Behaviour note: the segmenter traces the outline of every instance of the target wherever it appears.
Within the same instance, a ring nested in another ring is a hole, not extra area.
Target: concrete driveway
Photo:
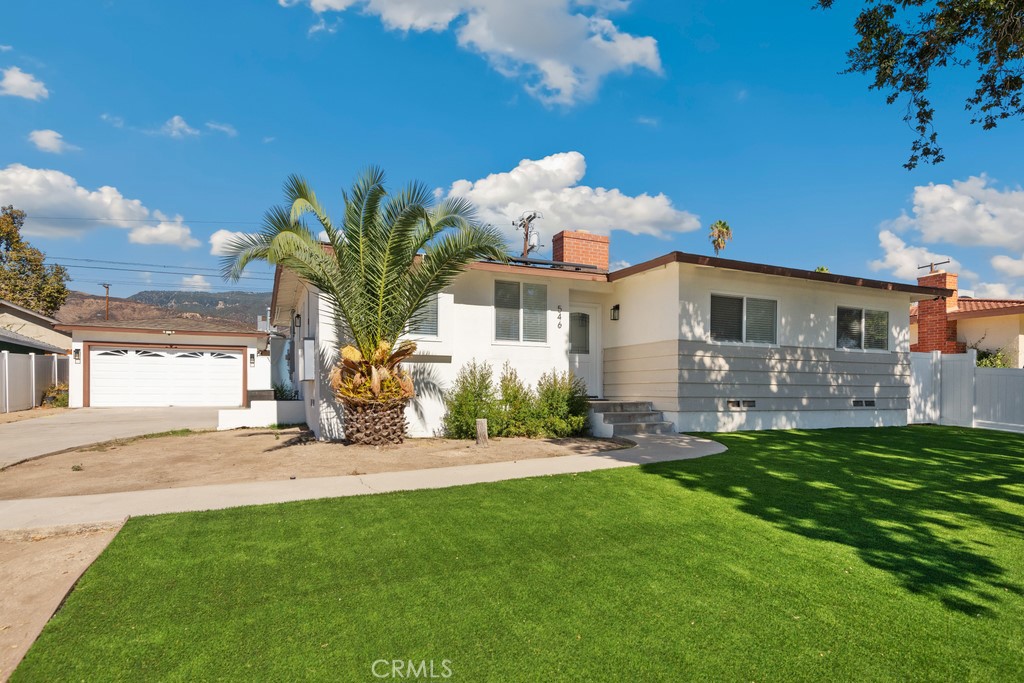
[[[211,429],[217,426],[218,408],[87,408],[72,410],[62,414],[38,419],[32,419],[0,425],[0,468],[37,456],[114,439],[187,428],[196,429]]]

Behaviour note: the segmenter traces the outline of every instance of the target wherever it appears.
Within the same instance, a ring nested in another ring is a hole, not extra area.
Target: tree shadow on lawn
[[[1024,518],[1012,506],[1024,506],[1024,436],[990,431],[924,426],[901,428],[844,429],[706,435],[727,445],[729,452],[709,458],[643,466],[644,471],[666,477],[689,489],[709,492],[736,501],[737,509],[760,518],[790,533],[851,546],[867,564],[890,573],[909,591],[937,598],[949,609],[976,616],[992,614],[1001,592],[1024,596],[1024,589],[1006,579],[1007,571],[986,552],[1001,535],[1024,540]]]

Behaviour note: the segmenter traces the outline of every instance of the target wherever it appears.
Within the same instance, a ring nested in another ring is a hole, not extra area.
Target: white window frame
[[[893,337],[891,327],[892,313],[884,309],[870,308],[864,305],[848,304],[836,304],[834,346],[837,351],[843,351],[859,353],[891,353]],[[859,347],[853,348],[839,347],[839,310],[842,308],[861,311],[861,317],[860,322],[861,326],[860,343]],[[885,313],[887,317],[886,338],[886,349],[870,349],[864,347],[866,332],[866,312]]]
[[[497,278],[492,281],[491,289],[492,329],[492,345],[499,346],[505,345],[518,346],[549,347],[550,339],[549,321],[550,288],[548,283],[542,282],[518,280],[509,280]],[[497,323],[496,286],[498,282],[510,284],[516,284],[519,288],[519,340],[497,339]],[[524,341],[523,336],[525,328],[523,317],[524,312],[523,289],[524,284],[539,285],[546,287],[546,300],[544,321],[545,325],[545,341]]]
[[[773,297],[749,295],[733,292],[712,291],[709,295],[708,320],[706,342],[712,344],[735,345],[740,344],[759,347],[774,348],[779,346],[779,329],[780,309],[779,300]],[[711,333],[711,297],[740,298],[743,302],[741,330],[742,341],[722,340],[713,339]],[[775,343],[747,341],[747,298],[750,298],[775,302]]]

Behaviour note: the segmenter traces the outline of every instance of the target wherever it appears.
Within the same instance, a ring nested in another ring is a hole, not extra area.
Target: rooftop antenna
[[[523,240],[522,258],[528,258],[530,253],[534,251],[540,247],[539,240],[539,234],[536,228],[532,226],[533,221],[539,218],[543,218],[543,214],[535,210],[524,212],[519,218],[512,223],[518,230],[522,230],[524,235]]]
[[[939,262],[935,262],[917,267],[920,269],[929,268],[929,274],[937,273],[936,266],[948,264],[952,261],[949,259]]]

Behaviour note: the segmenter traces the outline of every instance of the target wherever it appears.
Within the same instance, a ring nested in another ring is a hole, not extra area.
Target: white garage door
[[[243,380],[243,352],[236,350],[195,350],[175,349],[95,347],[90,350],[90,405],[96,407],[153,406],[238,406],[242,403]]]

